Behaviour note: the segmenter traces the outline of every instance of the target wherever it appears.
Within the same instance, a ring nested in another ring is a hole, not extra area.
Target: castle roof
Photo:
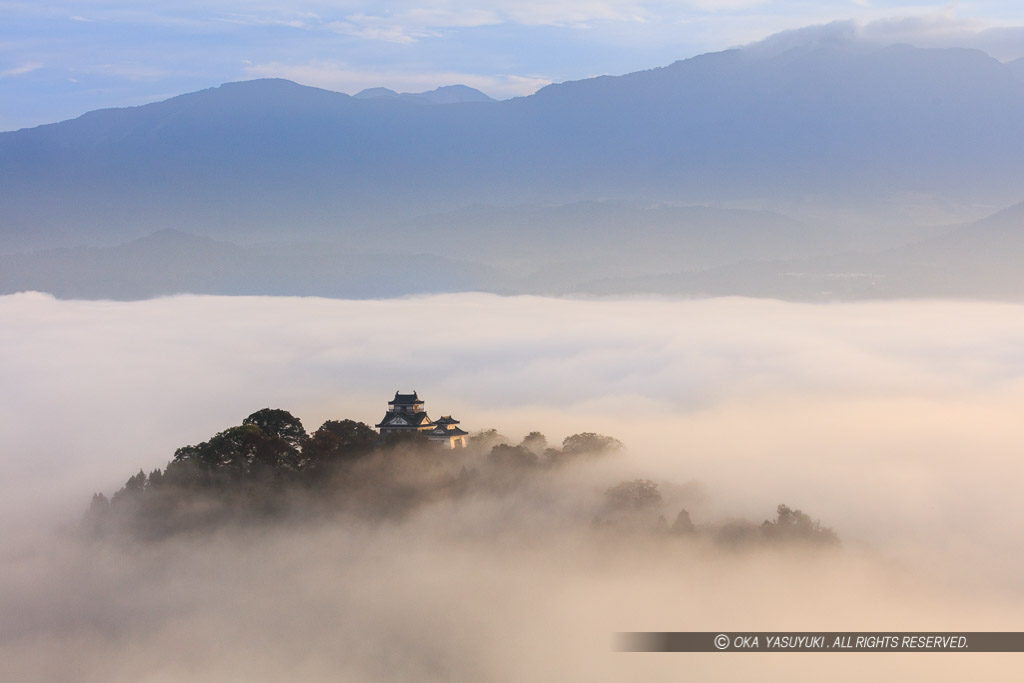
[[[427,433],[431,435],[447,436],[461,436],[468,435],[469,433],[457,427],[446,428],[443,424],[439,424]]]
[[[425,402],[417,398],[419,397],[415,391],[410,394],[403,394],[396,392],[395,397],[392,401],[388,401],[389,405],[411,405],[422,404]]]
[[[415,427],[426,426],[432,424],[426,412],[410,413],[396,413],[389,411],[375,427],[377,428],[386,427]]]
[[[437,424],[447,425],[448,424],[459,424],[461,421],[453,419],[451,415],[443,416],[436,421]]]

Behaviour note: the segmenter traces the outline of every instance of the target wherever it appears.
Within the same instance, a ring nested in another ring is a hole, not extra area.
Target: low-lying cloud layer
[[[1024,513],[1018,494],[1024,401],[1024,309],[1013,305],[950,302],[805,305],[746,299],[585,301],[458,295],[379,301],[180,297],[134,303],[62,302],[35,293],[0,298],[0,412],[0,539],[0,679],[23,680],[605,680],[752,675],[863,679],[865,674],[997,677],[1011,672],[1009,656],[857,655],[856,667],[822,656],[674,657],[612,653],[611,632],[625,630],[1019,630],[1024,556],[1017,540]],[[628,543],[595,537],[572,508],[572,496],[598,494],[601,478],[589,472],[566,484],[566,508],[531,506],[515,498],[427,508],[408,520],[376,526],[352,522],[174,540],[126,552],[102,546],[80,546],[50,529],[75,525],[93,491],[113,492],[133,472],[164,466],[178,446],[199,442],[264,406],[287,408],[312,429],[328,418],[350,418],[374,424],[396,390],[418,390],[432,416],[453,413],[471,431],[492,426],[517,441],[536,428],[555,444],[571,432],[594,431],[618,437],[628,446],[603,475],[702,485],[705,496],[689,508],[695,523],[772,517],[778,502],[803,509],[838,531],[844,546],[838,553],[731,552],[700,544]]]

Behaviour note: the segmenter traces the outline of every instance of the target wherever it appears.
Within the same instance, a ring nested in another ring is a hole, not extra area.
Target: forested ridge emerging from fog
[[[286,410],[265,408],[202,443],[180,447],[164,470],[139,471],[109,498],[96,492],[82,523],[88,535],[153,541],[184,532],[208,531],[228,525],[253,525],[337,516],[380,522],[401,522],[426,505],[486,499],[520,501],[551,507],[552,514],[589,519],[589,527],[600,532],[704,538],[727,544],[793,541],[829,546],[838,544],[838,536],[805,513],[779,504],[776,519],[757,524],[735,520],[714,524],[695,524],[687,510],[669,507],[700,492],[695,482],[680,486],[664,482],[673,493],[664,497],[658,483],[647,479],[631,479],[603,487],[588,477],[564,476],[569,469],[578,470],[623,450],[623,443],[612,437],[586,431],[566,437],[559,448],[549,447],[545,436],[536,430],[515,445],[492,428],[472,434],[467,448],[450,449],[419,432],[381,435],[364,423],[348,419],[327,421],[313,433],[307,433],[300,420]],[[579,500],[580,506],[570,513],[556,498]]]

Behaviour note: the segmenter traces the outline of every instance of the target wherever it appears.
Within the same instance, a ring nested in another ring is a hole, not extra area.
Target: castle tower
[[[375,425],[380,431],[383,436],[389,433],[428,430],[434,426],[424,409],[424,401],[420,400],[416,392],[409,394],[403,394],[396,392],[394,399],[388,402],[388,409],[384,417],[379,424]]]
[[[394,399],[388,402],[388,409],[383,419],[375,427],[384,435],[401,432],[425,432],[430,441],[443,444],[450,449],[466,447],[466,437],[469,433],[456,426],[461,423],[449,415],[432,422],[425,411],[424,404],[415,391],[409,395],[396,392]]]

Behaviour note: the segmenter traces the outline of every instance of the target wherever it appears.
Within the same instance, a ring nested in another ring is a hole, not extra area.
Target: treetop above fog
[[[563,439],[561,448],[550,448],[544,435],[534,430],[517,444],[491,428],[469,435],[467,448],[450,448],[418,430],[380,435],[367,424],[349,419],[328,420],[310,434],[299,419],[286,410],[264,408],[200,443],[178,448],[164,470],[138,471],[111,498],[95,493],[84,521],[85,529],[101,535],[117,530],[132,538],[159,538],[188,530],[215,528],[227,522],[283,520],[295,515],[347,515],[365,519],[401,518],[434,501],[485,497],[496,501],[521,495],[531,500],[543,489],[546,495],[582,496],[576,475],[567,473],[624,447],[616,438],[591,432],[576,433]],[[800,511],[780,504],[776,518],[760,525],[731,523],[715,528],[694,524],[687,509],[667,509],[682,488],[669,486],[671,496],[663,496],[658,484],[648,479],[634,479],[614,485],[593,501],[593,528],[615,532],[702,536],[728,542],[753,540],[782,541],[804,540],[826,545],[838,542],[835,533]],[[665,516],[676,520],[670,528]]]

